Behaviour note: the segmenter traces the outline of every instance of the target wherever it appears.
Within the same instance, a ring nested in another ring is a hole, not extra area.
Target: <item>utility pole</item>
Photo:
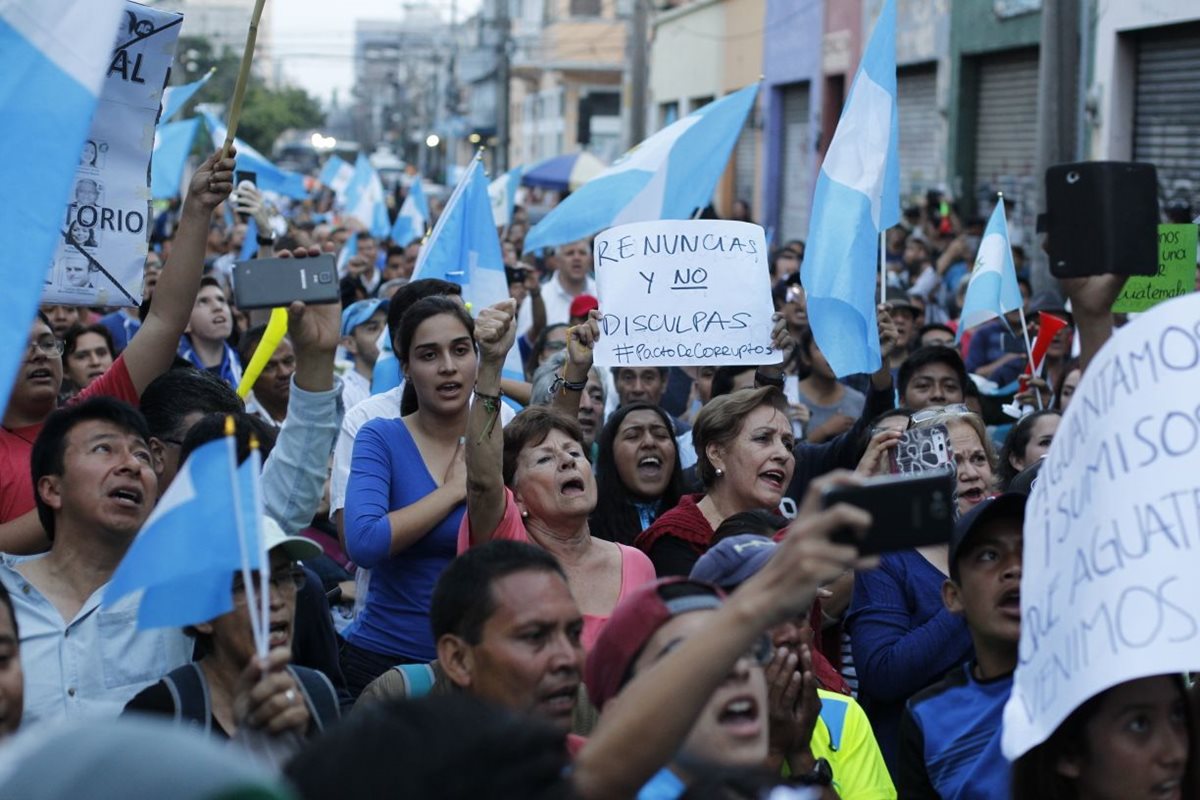
[[[496,0],[496,26],[499,40],[497,48],[496,89],[497,144],[494,154],[494,171],[496,176],[508,171],[510,141],[511,21],[509,10],[509,0]]]
[[[1075,116],[1079,107],[1079,94],[1083,92],[1084,77],[1080,71],[1080,10],[1081,0],[1044,0],[1042,7],[1037,96],[1037,142],[1035,164],[1036,208],[1040,213],[1046,210],[1044,173],[1051,165],[1075,161],[1083,155],[1078,152],[1078,134]],[[1032,280],[1034,293],[1056,290],[1057,285],[1050,273],[1048,259],[1040,247],[1031,247],[1030,252],[1033,258]]]
[[[648,63],[648,0],[631,0],[631,18],[627,43],[628,64],[625,75],[628,122],[626,149],[631,148],[646,138],[646,119]]]

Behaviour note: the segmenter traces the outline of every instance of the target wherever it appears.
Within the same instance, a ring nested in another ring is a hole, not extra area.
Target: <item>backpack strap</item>
[[[162,679],[174,702],[176,722],[201,728],[204,735],[211,734],[212,706],[208,685],[199,666],[193,662],[177,668]]]
[[[436,676],[431,665],[427,664],[400,664],[391,668],[399,673],[403,681],[406,699],[416,699],[430,694],[435,683]]]
[[[327,676],[318,670],[297,666],[288,666],[288,670],[292,675],[304,696],[307,705],[312,715],[316,729],[319,733],[340,720],[340,709],[336,691]]]

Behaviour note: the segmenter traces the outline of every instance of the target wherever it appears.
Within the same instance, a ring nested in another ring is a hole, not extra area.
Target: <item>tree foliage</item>
[[[252,69],[248,83],[237,136],[261,152],[269,154],[275,140],[285,129],[321,127],[324,122],[324,115],[317,101],[302,88],[290,87],[272,90]],[[189,83],[200,78],[211,68],[216,68],[214,74],[189,103],[182,116],[186,116],[197,103],[216,103],[228,106],[232,98],[242,56],[226,47],[217,53],[210,41],[204,37],[181,36],[177,45],[175,62],[170,79],[172,85]]]

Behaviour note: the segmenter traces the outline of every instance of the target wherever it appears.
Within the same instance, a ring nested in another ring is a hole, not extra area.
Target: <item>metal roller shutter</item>
[[[899,69],[897,75],[897,108],[899,131],[900,189],[903,204],[922,195],[929,189],[945,180],[942,158],[942,127],[937,108],[937,63],[932,63]]]
[[[1038,52],[1035,48],[982,57],[980,62],[977,118],[976,123],[975,191],[976,207],[981,214],[989,214],[994,206],[997,191],[1002,191],[1009,202],[1008,221],[1013,244],[1023,244],[1034,234],[1036,218],[1036,174]]]
[[[1134,160],[1154,163],[1157,168],[1161,200],[1184,199],[1196,207],[1200,204],[1200,24],[1190,24],[1147,31],[1138,37],[1134,115]]]
[[[734,200],[741,200],[749,204],[752,216],[756,218],[759,211],[754,194],[757,157],[755,139],[755,131],[752,124],[753,111],[743,128],[736,143],[734,155],[735,168],[734,183]]]
[[[813,188],[810,173],[812,162],[812,149],[810,132],[810,85],[806,82],[783,87],[782,96],[783,133],[781,166],[779,231],[774,241],[781,243],[791,239],[806,238],[809,220],[809,210]]]

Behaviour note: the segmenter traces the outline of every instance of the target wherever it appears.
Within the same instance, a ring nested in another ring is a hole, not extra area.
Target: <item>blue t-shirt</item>
[[[950,613],[942,602],[941,587],[947,577],[914,549],[884,554],[877,569],[856,572],[851,604],[845,622],[849,634],[859,683],[859,699],[871,722],[882,754],[890,770],[896,770],[900,718],[908,698],[941,678],[951,669],[966,662],[974,650],[964,618]]]
[[[953,671],[941,681],[913,697],[909,702],[901,728],[901,755],[897,783],[903,798],[939,798],[943,800],[1006,800],[1010,799],[1010,764],[1001,751],[1003,709],[1011,693],[1013,674],[986,681],[979,681],[972,675],[972,664],[967,664]]]
[[[399,418],[369,420],[360,430],[355,439],[344,511],[346,544],[349,555],[358,564],[371,570],[370,590],[365,606],[344,634],[349,642],[368,651],[422,662],[433,661],[436,656],[429,619],[432,592],[437,579],[456,554],[458,531],[466,506],[461,503],[424,536],[396,556],[389,556],[391,537],[388,513],[412,505],[439,487],[427,469],[406,424]]]
[[[669,768],[663,767],[642,787],[637,796],[637,800],[675,800],[685,792],[686,786]]]

